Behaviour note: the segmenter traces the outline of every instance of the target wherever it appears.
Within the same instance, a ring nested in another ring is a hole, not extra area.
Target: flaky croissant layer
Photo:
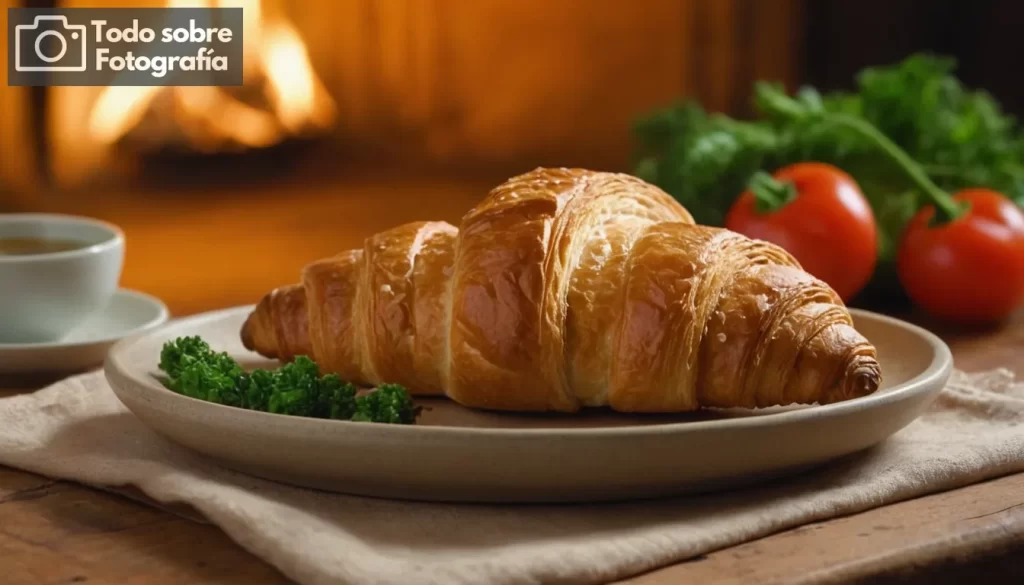
[[[801,269],[795,259],[779,247],[719,228],[695,225],[690,214],[665,192],[632,176],[583,170],[542,168],[513,178],[498,187],[464,217],[459,228],[443,222],[412,222],[367,238],[364,247],[306,265],[300,283],[276,289],[261,300],[240,331],[245,348],[288,361],[298,355],[311,355],[323,369],[359,384],[400,383],[419,395],[445,395],[464,406],[502,410],[573,412],[588,406],[607,406],[623,412],[681,412],[706,407],[758,407],[843,401],[875,392],[881,379],[875,348],[855,330],[851,316],[833,290]]]

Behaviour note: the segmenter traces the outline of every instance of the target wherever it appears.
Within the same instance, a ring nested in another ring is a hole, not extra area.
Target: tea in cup
[[[0,343],[37,343],[58,341],[92,314],[106,307],[118,287],[123,264],[125,241],[123,232],[112,224],[91,218],[54,214],[0,214]]]

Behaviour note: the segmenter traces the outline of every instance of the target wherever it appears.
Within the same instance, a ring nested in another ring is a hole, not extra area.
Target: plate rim
[[[119,382],[134,384],[151,393],[162,393],[163,397],[206,409],[212,413],[220,412],[243,423],[277,425],[289,420],[299,432],[304,428],[334,429],[338,432],[395,433],[418,434],[441,438],[583,438],[625,436],[656,436],[664,434],[696,433],[789,425],[824,419],[854,415],[864,411],[878,409],[931,392],[938,395],[953,370],[952,352],[947,344],[935,334],[922,327],[894,317],[858,308],[849,308],[850,314],[880,321],[891,326],[908,330],[925,340],[934,352],[930,364],[914,377],[885,391],[847,401],[755,416],[699,421],[689,421],[602,427],[563,427],[537,428],[370,424],[352,421],[316,418],[263,412],[214,403],[178,394],[165,387],[152,377],[139,378],[121,364],[118,356],[130,346],[147,337],[162,334],[173,328],[202,325],[218,319],[227,319],[254,309],[255,305],[249,304],[200,313],[168,321],[160,326],[118,340],[108,351],[103,366],[104,373],[115,394],[121,401]]]

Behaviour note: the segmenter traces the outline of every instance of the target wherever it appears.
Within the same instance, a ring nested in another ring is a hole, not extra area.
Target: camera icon
[[[31,25],[23,24],[15,26],[15,70],[25,72],[80,72],[86,70],[86,25],[71,25],[64,15],[37,15]]]

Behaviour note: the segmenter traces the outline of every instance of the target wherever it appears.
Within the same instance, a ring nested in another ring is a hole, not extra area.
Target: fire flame
[[[259,0],[244,2],[244,61],[243,86],[260,88],[261,107],[257,107],[233,95],[227,87],[163,87],[109,86],[97,99],[88,119],[89,134],[100,144],[112,145],[140,126],[144,119],[162,104],[175,119],[175,132],[183,134],[190,147],[202,150],[217,150],[232,146],[255,148],[271,146],[289,137],[329,127],[335,121],[336,107],[314,70],[305,45],[296,29],[280,14],[269,15]],[[213,7],[239,4],[227,0],[170,0],[171,7]]]

